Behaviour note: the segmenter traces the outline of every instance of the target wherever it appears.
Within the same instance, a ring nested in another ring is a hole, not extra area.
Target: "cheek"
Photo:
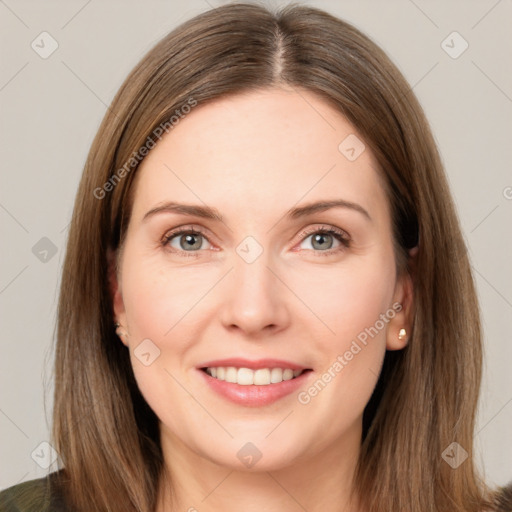
[[[214,306],[211,302],[213,294],[208,294],[222,275],[222,270],[206,266],[199,268],[194,265],[171,268],[162,257],[129,251],[127,246],[123,263],[122,291],[127,320],[127,329],[130,335],[130,350],[132,365],[139,388],[149,404],[159,416],[164,412],[161,408],[169,396],[181,397],[187,401],[191,398],[184,393],[177,381],[187,384],[183,381],[184,371],[189,370],[197,361],[194,348],[203,335],[207,321],[212,317],[212,311]],[[184,405],[184,400],[176,400],[175,406]]]
[[[323,408],[328,415],[328,409],[347,411],[348,417],[333,419],[333,427],[339,428],[339,423],[354,420],[361,414],[375,387],[385,354],[388,323],[395,315],[392,303],[395,279],[393,268],[393,260],[383,255],[370,261],[360,261],[353,265],[331,269],[323,276],[319,273],[312,273],[306,278],[302,278],[298,293],[307,298],[307,304],[316,316],[310,315],[309,324],[315,326],[314,334],[315,346],[318,356],[318,380],[298,400],[303,404],[315,402],[314,407],[320,415]]]
[[[206,275],[184,268],[169,271],[164,262],[127,250],[123,266],[123,301],[126,309],[127,325],[130,336],[130,354],[133,371],[140,391],[151,408],[163,423],[179,431],[181,421],[193,413],[197,414],[193,401],[187,392],[188,386],[183,377],[182,369],[190,358],[190,349],[199,333],[197,312],[199,308],[194,307],[210,286]]]
[[[309,307],[312,313],[309,317],[310,323],[317,322],[317,331],[324,342],[336,348],[341,349],[360,333],[373,326],[386,311],[390,308],[395,286],[394,261],[392,257],[384,254],[366,258],[351,258],[344,264],[327,268],[318,267],[318,269],[295,276],[294,289]],[[387,323],[378,322],[378,331],[385,334]]]
[[[214,272],[200,272],[193,266],[170,269],[161,257],[148,258],[145,254],[132,253],[124,262],[123,271],[123,299],[126,310],[129,332],[137,339],[150,338],[156,344],[163,347],[171,342],[174,351],[179,352],[181,348],[187,344],[187,340],[182,338],[183,328],[195,317],[194,313],[195,307],[215,281]],[[180,336],[175,335],[180,331]]]

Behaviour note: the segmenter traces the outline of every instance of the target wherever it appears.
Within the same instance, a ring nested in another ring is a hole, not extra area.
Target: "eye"
[[[302,249],[312,250],[316,252],[322,252],[329,254],[343,250],[350,246],[350,236],[341,230],[336,229],[332,227],[325,227],[319,228],[317,227],[306,231],[301,236],[306,236],[299,246]]]
[[[178,252],[197,252],[203,249],[208,249],[211,244],[210,243],[205,235],[198,230],[185,227],[181,227],[166,234],[162,240],[162,244]]]
[[[319,254],[328,255],[345,249],[350,246],[350,238],[348,234],[340,229],[328,226],[322,226],[308,229],[301,234],[302,241],[298,247],[302,250],[311,250]],[[183,226],[166,233],[162,240],[162,245],[169,248],[174,252],[183,253],[197,253],[202,250],[209,249],[212,245],[209,241],[207,236],[199,228],[187,226]]]

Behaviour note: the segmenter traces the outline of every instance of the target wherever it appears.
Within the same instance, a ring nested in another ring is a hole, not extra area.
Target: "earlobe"
[[[397,286],[403,290],[395,296],[396,298],[393,304],[397,313],[390,321],[388,325],[386,345],[387,350],[401,350],[407,345],[411,328],[411,317],[410,313],[412,308],[412,282],[409,276],[403,276],[401,284]]]
[[[414,289],[413,278],[411,274],[411,270],[405,272],[398,278],[395,290],[394,303],[399,303],[401,306],[394,317],[389,323],[387,333],[386,346],[387,350],[400,350],[406,347],[408,343],[412,329],[413,319],[414,313],[413,309],[414,303]],[[417,247],[409,251],[409,269],[415,269],[415,258],[419,249]]]
[[[116,334],[125,346],[128,346],[128,342],[129,334],[124,331],[122,326],[117,322],[116,321],[115,326]]]

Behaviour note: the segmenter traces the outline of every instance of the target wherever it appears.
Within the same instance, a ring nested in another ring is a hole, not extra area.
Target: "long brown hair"
[[[387,354],[382,374],[364,415],[363,438],[355,488],[365,511],[479,511],[488,507],[486,486],[477,478],[472,451],[475,417],[481,374],[481,332],[476,295],[465,246],[441,162],[424,113],[407,82],[382,50],[355,27],[316,8],[291,5],[275,13],[255,4],[235,4],[214,9],[193,18],[168,34],[145,56],[126,79],[107,112],[90,149],[76,199],[63,272],[58,313],[53,439],[64,466],[61,482],[76,511],[153,511],[163,465],[157,418],[141,396],[134,379],[126,347],[116,338],[108,280],[108,250],[120,248],[130,216],[132,185],[143,147],[158,141],[159,127],[173,130],[169,120],[191,102],[199,105],[227,95],[281,85],[314,92],[354,124],[379,162],[392,208],[397,267],[403,272],[413,271],[407,265],[407,248],[419,246],[414,276],[415,298],[414,326],[407,349]],[[469,458],[455,470],[446,463],[441,454],[454,441],[468,453]]]

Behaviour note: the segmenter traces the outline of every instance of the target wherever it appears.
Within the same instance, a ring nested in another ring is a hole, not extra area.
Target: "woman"
[[[351,25],[310,7],[289,7],[274,15],[257,5],[239,4],[214,9],[187,22],[160,41],[128,76],[109,109],[90,150],[75,205],[61,287],[59,307],[53,436],[63,467],[48,478],[9,489],[2,494],[2,510],[148,511],[223,510],[465,511],[510,510],[510,491],[491,492],[478,477],[472,449],[481,367],[481,336],[476,297],[464,243],[438,153],[423,113],[408,84],[381,50]]]

